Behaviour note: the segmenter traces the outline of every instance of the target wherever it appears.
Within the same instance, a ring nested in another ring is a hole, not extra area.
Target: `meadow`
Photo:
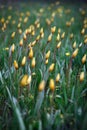
[[[12,3],[7,5],[3,4],[0,5],[0,130],[63,130],[87,130],[87,67],[87,7],[86,3],[65,3],[61,2],[50,3],[30,2]]]

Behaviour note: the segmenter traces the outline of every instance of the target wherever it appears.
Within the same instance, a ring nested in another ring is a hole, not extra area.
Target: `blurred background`
[[[53,2],[60,1],[58,0],[0,0],[0,3],[6,3],[19,2],[23,1],[24,2]],[[72,2],[70,3],[77,2],[87,2],[87,0],[60,0],[62,2]]]

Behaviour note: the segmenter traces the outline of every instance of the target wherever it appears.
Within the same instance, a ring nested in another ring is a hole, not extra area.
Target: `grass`
[[[16,129],[25,130],[87,130],[87,105],[86,101],[87,97],[87,62],[86,58],[87,54],[87,13],[86,4],[82,3],[78,3],[74,4],[69,3],[57,2],[52,4],[46,3],[30,3],[25,3],[14,3],[10,5],[1,5],[0,8],[0,129],[3,130],[18,130]]]

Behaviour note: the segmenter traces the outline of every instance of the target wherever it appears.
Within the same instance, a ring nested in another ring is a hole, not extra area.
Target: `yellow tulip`
[[[49,84],[50,90],[53,91],[55,90],[55,83],[53,79],[50,79]]]
[[[35,58],[34,56],[31,63],[31,67],[34,68],[36,64]]]
[[[39,85],[39,88],[38,89],[40,92],[44,90],[45,86],[45,82],[46,81],[42,80]]]
[[[15,47],[14,43],[11,47],[11,52],[14,52],[15,48]]]
[[[49,68],[49,72],[52,72],[54,69],[55,64],[53,63],[52,63]]]
[[[76,40],[73,44],[73,49],[77,48],[76,47]]]
[[[56,77],[56,80],[54,81],[59,82],[60,78],[60,74],[58,73]]]
[[[56,49],[60,48],[61,44],[61,40],[57,45],[56,47],[58,48]]]
[[[80,81],[81,83],[84,79],[84,72],[81,72],[80,75]]]
[[[84,44],[87,44],[87,38],[84,39]]]
[[[75,58],[77,56],[79,49],[77,48],[72,54],[72,58]]]
[[[29,58],[32,59],[33,57],[33,49],[31,47],[29,54]]]
[[[21,39],[19,45],[22,46],[23,46],[23,39]]]
[[[16,60],[14,60],[14,68],[17,69],[18,69],[18,64]]]
[[[47,66],[48,62],[48,59],[46,59],[45,63]]]
[[[24,66],[26,62],[26,56],[24,56],[22,60],[21,65]]]
[[[60,35],[59,32],[56,38],[56,41],[60,41]]]
[[[48,41],[49,43],[52,39],[52,35],[51,33],[48,37],[47,43]]]
[[[86,61],[86,56],[87,58],[86,53],[82,58],[82,63],[84,64]]]
[[[28,76],[26,73],[22,78],[20,82],[20,86],[23,87],[29,85],[31,82],[31,76]]]
[[[50,56],[50,49],[45,55],[45,59],[48,59]]]
[[[51,28],[51,33],[54,33],[56,30],[56,26],[55,26]]]
[[[14,31],[11,35],[11,38],[14,38],[15,37],[15,33]]]
[[[85,28],[84,27],[81,31],[81,33],[83,36],[85,32]]]
[[[63,40],[65,36],[65,32],[63,32],[61,36],[61,37]]]

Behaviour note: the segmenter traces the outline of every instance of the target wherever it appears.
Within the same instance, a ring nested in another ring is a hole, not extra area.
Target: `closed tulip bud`
[[[22,29],[20,29],[18,30],[19,34],[22,34]]]
[[[14,60],[14,68],[17,69],[18,69],[18,64],[16,60]]]
[[[73,32],[71,35],[70,33],[70,38],[71,40],[74,36]]]
[[[40,27],[40,23],[39,22],[36,26],[36,28],[39,28]]]
[[[50,90],[53,91],[55,90],[55,83],[53,79],[50,79],[49,84]]]
[[[28,17],[25,17],[24,19],[24,23],[27,23],[28,21]]]
[[[71,22],[69,21],[67,21],[66,24],[67,27],[70,27],[71,26]]]
[[[70,20],[73,24],[74,21],[74,18],[73,16]]]
[[[48,37],[47,43],[48,41],[49,43],[52,39],[52,35],[51,33]]]
[[[84,79],[84,72],[81,72],[80,75],[80,81],[81,83]]]
[[[40,34],[41,36],[43,32],[43,28],[41,28],[40,30]]]
[[[15,33],[14,31],[11,35],[11,38],[14,38],[15,37]]]
[[[45,59],[48,59],[50,56],[50,49],[45,55]]]
[[[61,36],[61,37],[63,40],[65,36],[65,32],[63,32]]]
[[[39,36],[42,38],[44,37],[44,32]]]
[[[36,44],[36,40],[32,42],[31,45],[32,47]]]
[[[24,56],[22,60],[21,65],[24,66],[26,62],[26,56]]]
[[[86,61],[86,53],[82,58],[82,63],[84,64]]]
[[[48,25],[52,24],[50,23],[52,22],[48,19],[46,19],[47,26]]]
[[[75,58],[77,56],[79,49],[77,48],[72,54],[72,58]]]
[[[20,82],[20,86],[23,87],[29,85],[31,81],[31,76],[28,76],[26,73],[22,78]]]
[[[73,47],[74,50],[76,47],[76,40],[73,44],[72,48]]]
[[[28,28],[27,30],[28,34],[31,34],[31,28]]]
[[[36,38],[36,41],[39,41],[40,40],[40,36],[39,34]]]
[[[15,49],[15,45],[13,44],[11,47],[11,52],[13,53]]]
[[[57,45],[56,47],[58,48],[56,49],[60,48],[61,44],[61,40]]]
[[[31,63],[31,67],[34,68],[36,64],[35,58],[34,56]]]
[[[33,49],[31,47],[29,54],[29,58],[32,59],[33,57]]]
[[[34,29],[31,33],[32,37],[33,35],[34,37],[35,33]]]
[[[85,39],[84,40],[84,44],[87,44],[87,38]]]
[[[1,23],[4,23],[5,19],[3,17],[1,20]]]
[[[21,27],[21,23],[18,23],[17,27],[20,28]]]
[[[85,28],[84,27],[81,31],[81,33],[83,36],[85,32]]]
[[[61,29],[59,27],[58,31],[59,35],[61,33]]]
[[[38,87],[39,92],[43,91],[45,87],[45,82],[46,81],[42,80],[39,85],[39,89]]]
[[[54,81],[59,82],[60,78],[60,74],[58,73],[56,77],[56,80]]]
[[[58,33],[56,40],[56,41],[60,41],[60,34]]]
[[[23,39],[21,39],[19,45],[22,46],[23,46]]]
[[[45,63],[47,66],[48,62],[48,59],[46,59]]]
[[[51,33],[54,33],[56,30],[56,26],[55,26],[51,28]]]
[[[52,63],[49,68],[49,72],[52,72],[54,69],[55,64],[53,63]]]
[[[26,40],[27,38],[26,34],[24,34],[23,39]]]

